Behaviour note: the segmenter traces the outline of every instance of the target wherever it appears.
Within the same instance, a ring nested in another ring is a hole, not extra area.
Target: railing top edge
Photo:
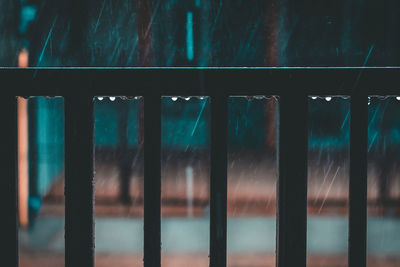
[[[353,95],[357,94],[380,95],[400,95],[400,67],[242,67],[208,67],[200,68],[180,67],[170,68],[162,67],[136,68],[138,67],[120,68],[66,67],[62,68],[0,68],[0,78],[3,83],[15,84],[6,91],[12,94],[27,96],[32,95],[110,95],[186,95],[190,96],[203,95],[284,95]]]
[[[24,68],[0,66],[0,70],[21,70],[19,71],[28,70],[376,70],[382,69],[387,70],[400,70],[400,66],[334,66],[306,66],[268,67],[235,66],[229,67],[230,66],[212,67],[182,67],[178,66],[174,67],[82,67],[74,67],[70,66],[60,67],[28,67]]]

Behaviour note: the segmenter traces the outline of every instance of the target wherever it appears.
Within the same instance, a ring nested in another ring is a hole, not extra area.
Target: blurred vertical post
[[[18,187],[18,199],[19,207],[18,205],[19,222],[21,227],[27,227],[29,222],[28,209],[29,187],[28,157],[28,112],[27,114],[28,106],[28,100],[21,97],[17,97],[18,107],[17,111],[18,121]],[[28,52],[25,48],[21,49],[18,55],[18,67],[23,68],[28,67],[28,59],[29,57]]]
[[[276,0],[269,0],[268,2],[266,16],[266,46],[267,44],[266,51],[266,55],[265,60],[266,66],[273,67],[278,66],[278,56],[279,58],[278,49],[278,36],[279,32],[278,26],[279,22],[279,18],[278,1]]]
[[[18,97],[18,149],[18,186],[19,220],[20,226],[25,227],[28,225],[28,196],[29,198],[28,190],[29,186],[28,173],[28,119],[27,108],[28,100],[21,97]]]
[[[139,66],[143,67],[152,65],[152,26],[153,0],[138,0],[138,36],[139,58]]]
[[[27,227],[29,222],[28,211],[29,185],[28,160],[28,116],[27,112],[28,104],[28,100],[21,97],[17,97],[18,105],[18,116],[18,174],[18,184],[19,222],[21,227]],[[23,68],[28,67],[28,60],[29,56],[28,52],[25,48],[21,49],[18,55],[18,67]]]
[[[27,49],[23,48],[24,49],[21,49],[18,55],[18,67],[23,68],[29,67],[28,66],[29,54]]]
[[[129,104],[128,100],[121,99],[118,104],[119,116],[118,124],[119,134],[119,147],[118,149],[120,153],[121,157],[119,160],[120,178],[120,199],[122,203],[127,205],[131,203],[130,192],[130,181],[132,160],[131,153],[129,153],[128,144],[128,137],[127,132],[128,122]]]

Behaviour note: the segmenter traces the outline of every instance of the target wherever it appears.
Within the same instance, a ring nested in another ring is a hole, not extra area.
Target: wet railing
[[[349,193],[350,205],[349,228],[349,267],[366,266],[366,230],[368,95],[400,95],[400,68],[178,68],[132,68],[110,69],[75,68],[49,69],[18,69],[2,68],[0,72],[2,91],[0,110],[3,133],[1,140],[1,164],[0,195],[2,206],[2,215],[0,221],[1,244],[1,260],[3,266],[18,266],[18,240],[16,159],[17,155],[17,105],[16,96],[63,96],[65,103],[65,262],[66,267],[79,266],[94,266],[93,171],[93,98],[97,96],[144,96],[144,267],[160,266],[161,258],[160,214],[161,176],[160,158],[161,144],[161,96],[209,96],[211,100],[211,165],[210,200],[210,266],[221,267],[226,265],[227,187],[227,102],[230,95],[274,95],[279,97],[278,128],[278,158],[279,168],[278,194],[277,253],[277,267],[306,266],[307,192],[307,96],[347,95],[351,97],[350,162],[350,184]]]

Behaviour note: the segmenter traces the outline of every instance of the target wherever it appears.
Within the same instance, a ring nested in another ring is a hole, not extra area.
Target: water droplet
[[[316,100],[318,98],[315,96],[310,97],[314,100]]]
[[[103,100],[103,97],[98,97],[98,100],[101,100],[99,101]]]
[[[176,97],[171,97],[172,101],[175,101],[179,98]]]
[[[325,100],[329,102],[330,100],[331,102],[332,97],[326,97]]]
[[[108,98],[112,101],[115,101],[116,98],[114,97],[110,97]]]

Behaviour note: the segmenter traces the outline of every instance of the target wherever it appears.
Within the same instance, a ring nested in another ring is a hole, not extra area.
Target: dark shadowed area
[[[0,5],[0,67],[339,67],[400,66],[400,2],[396,0],[377,1],[371,0],[303,1],[275,0],[233,1],[207,0],[1,0]],[[279,98],[271,96],[229,97],[228,105],[227,206],[227,261],[229,267],[275,266],[277,183],[277,150],[279,127]],[[141,96],[99,96],[94,99],[95,181],[95,266],[143,266],[144,162],[144,105]],[[161,214],[162,266],[209,266],[210,201],[210,98],[206,96],[187,97],[163,95],[161,114],[162,145]],[[64,265],[64,102],[62,98],[18,98],[19,175],[18,179],[20,267]],[[347,266],[348,248],[350,99],[345,96],[311,96],[308,100],[308,133],[307,266]],[[368,267],[400,266],[400,97],[369,96],[368,111],[368,220],[367,243]],[[293,120],[298,119],[293,109]]]

